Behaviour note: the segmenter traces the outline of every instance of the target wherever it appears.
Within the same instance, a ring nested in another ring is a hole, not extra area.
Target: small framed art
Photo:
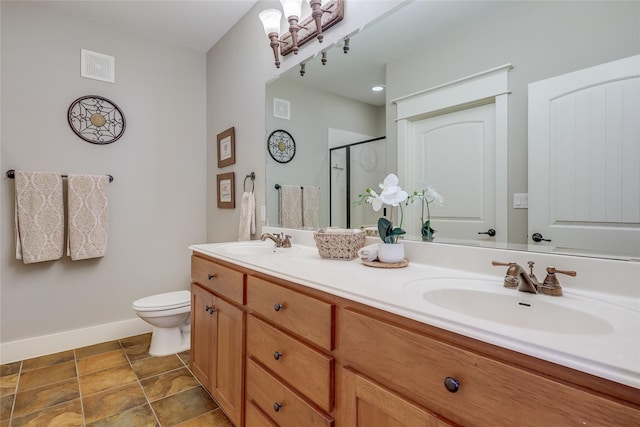
[[[217,207],[223,209],[235,209],[235,195],[234,172],[229,173],[219,174],[217,176]]]
[[[232,127],[217,135],[217,144],[218,164],[218,168],[220,168],[234,164],[235,164],[235,134],[234,127]]]

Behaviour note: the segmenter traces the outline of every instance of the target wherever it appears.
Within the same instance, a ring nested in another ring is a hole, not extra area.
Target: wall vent
[[[81,76],[87,78],[113,83],[115,82],[115,57],[83,49],[81,49]]]

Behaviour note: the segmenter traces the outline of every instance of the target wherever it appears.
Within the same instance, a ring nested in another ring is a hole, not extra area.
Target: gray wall
[[[156,293],[188,288],[190,279],[189,244],[206,241],[205,53],[159,43],[92,22],[63,15],[42,3],[1,1],[1,173],[1,233],[0,335],[2,343],[134,318],[130,303],[138,298]],[[13,218],[14,182],[4,177],[6,169],[45,170],[73,173],[112,174],[116,180],[110,185],[110,230],[108,251],[105,258],[71,262],[67,257],[58,261],[27,265],[15,259]],[[127,128],[122,138],[113,144],[101,146],[84,142],[72,133],[66,120],[67,107],[78,97],[91,94],[101,95],[118,103],[126,116]],[[80,77],[80,48],[116,56],[116,84],[111,84]]]
[[[389,100],[461,78],[508,63],[515,67],[509,73],[509,168],[509,203],[512,207],[512,193],[527,193],[527,98],[528,83],[640,53],[640,2],[558,2],[524,2],[516,7],[485,20],[481,20],[466,28],[455,28],[448,34],[435,40],[420,40],[419,45],[424,47],[408,57],[387,65],[387,92]],[[527,243],[527,210],[509,207],[509,241],[515,243]],[[397,143],[395,128],[395,105],[389,105],[387,119],[389,146],[395,147]],[[397,153],[394,147],[389,157]]]
[[[377,107],[333,94],[325,91],[319,91],[291,81],[277,80],[267,85],[266,96],[267,113],[266,130],[268,134],[277,129],[283,129],[291,133],[296,142],[296,155],[290,163],[279,164],[268,155],[266,156],[267,168],[266,194],[268,213],[268,226],[278,226],[277,191],[273,188],[276,183],[287,185],[312,185],[320,187],[320,202],[319,223],[320,227],[329,225],[329,168],[328,127],[376,137],[385,135],[384,119],[380,119],[380,111],[384,107]],[[284,120],[273,116],[273,97],[291,101],[291,120]]]

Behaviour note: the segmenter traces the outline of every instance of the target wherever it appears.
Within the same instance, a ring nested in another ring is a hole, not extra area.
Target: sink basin
[[[480,320],[497,323],[512,327],[558,334],[585,335],[604,335],[613,332],[613,326],[607,319],[612,310],[621,308],[600,301],[572,296],[553,297],[539,294],[530,294],[510,289],[504,288],[499,280],[460,278],[430,278],[406,283],[405,289],[420,296],[419,300],[433,308],[442,309],[455,313],[461,318]]]
[[[293,245],[289,248],[276,248],[272,241],[250,241],[246,242],[234,242],[219,247],[218,250],[222,253],[233,255],[257,255],[280,254],[289,254],[298,253],[300,250],[299,246]]]

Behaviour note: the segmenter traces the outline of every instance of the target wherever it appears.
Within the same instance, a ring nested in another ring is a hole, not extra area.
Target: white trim
[[[87,346],[153,331],[153,327],[137,317],[132,319],[105,324],[47,335],[29,338],[0,344],[0,364],[4,364],[17,361]]]
[[[408,176],[413,173],[411,154],[403,148],[410,137],[412,123],[427,116],[458,110],[483,103],[495,103],[495,131],[496,135],[495,156],[496,172],[495,179],[496,229],[501,230],[496,236],[496,242],[508,242],[508,214],[509,210],[508,183],[508,95],[509,94],[508,73],[514,67],[510,64],[506,64],[470,76],[397,98],[391,101],[397,105],[396,113],[398,144],[398,171]]]
[[[390,102],[397,104],[397,120],[410,118],[415,116],[435,113],[441,110],[489,99],[500,95],[509,93],[508,84],[508,71],[514,67],[510,63],[457,80],[395,99]]]

